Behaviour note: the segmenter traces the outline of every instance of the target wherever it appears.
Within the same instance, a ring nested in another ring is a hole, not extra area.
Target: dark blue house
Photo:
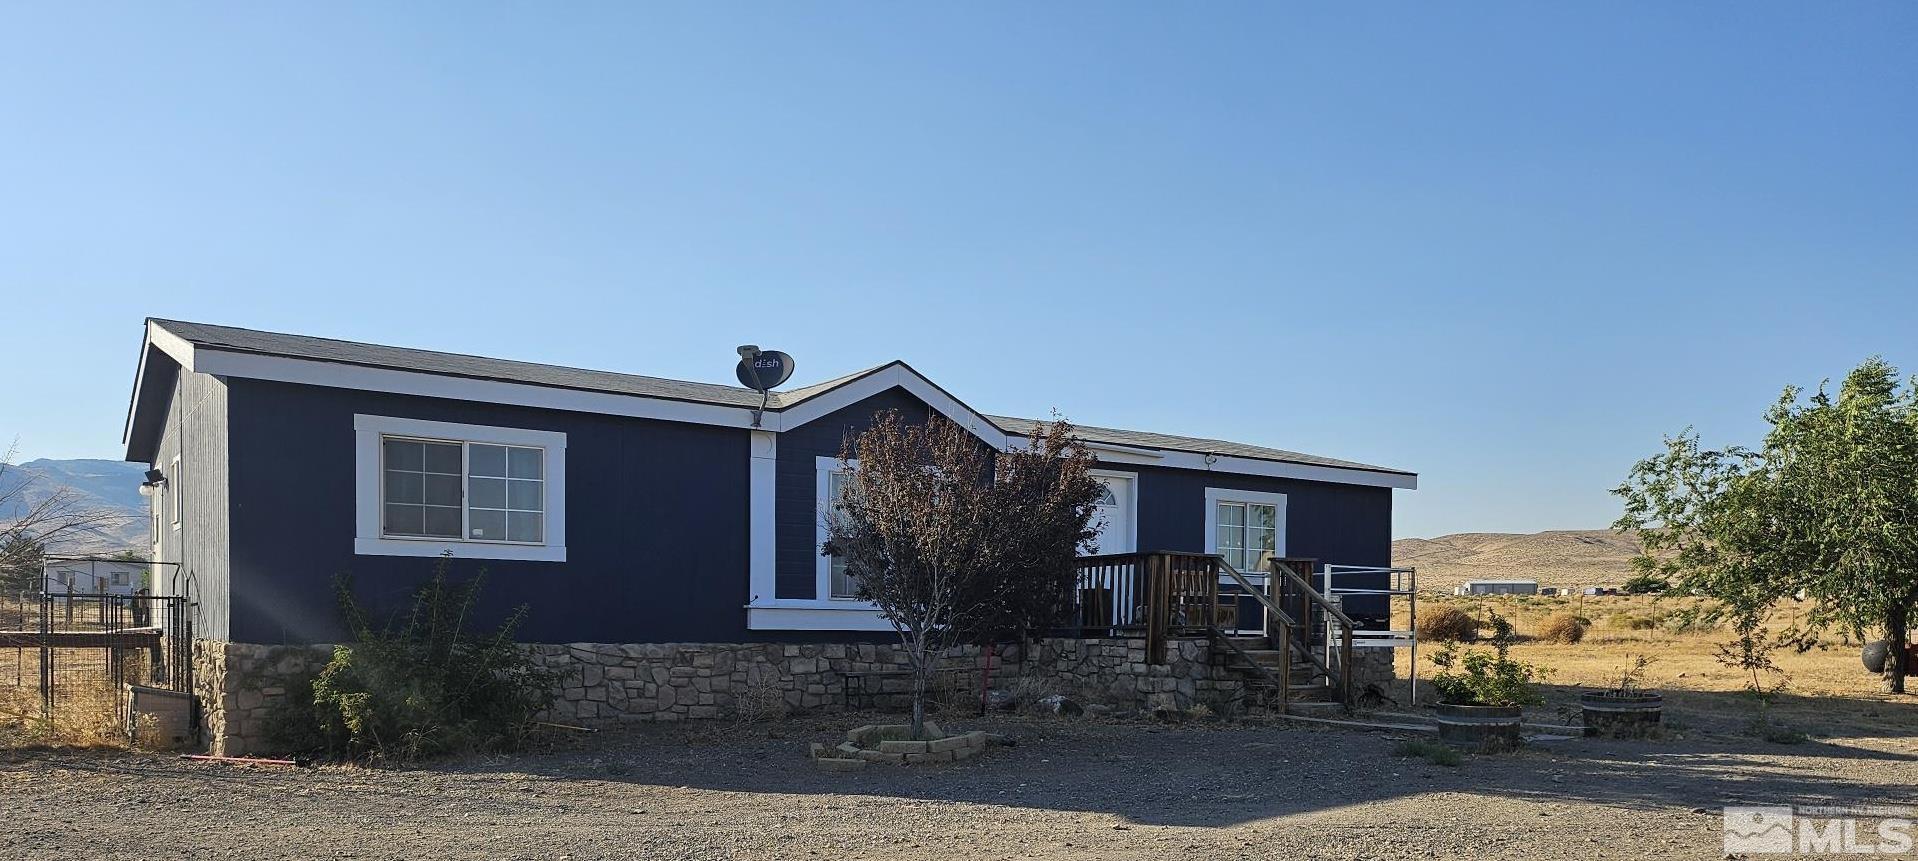
[[[126,460],[150,464],[165,476],[155,494],[155,559],[180,566],[161,587],[190,593],[198,606],[198,637],[246,643],[322,643],[339,636],[331,586],[336,575],[350,573],[357,591],[375,602],[400,600],[431,573],[435,558],[450,553],[461,573],[486,569],[488,612],[530,604],[522,638],[531,642],[700,643],[855,641],[890,628],[819,551],[822,507],[833,491],[840,442],[883,410],[950,417],[996,448],[1016,442],[1035,422],[980,413],[900,361],[772,396],[758,428],[752,422],[761,397],[749,389],[164,320],[149,320],[125,430]],[[1082,426],[1108,487],[1100,549],[1215,552],[1247,570],[1266,552],[1343,565],[1388,566],[1393,490],[1417,487],[1413,473],[1247,444]]]

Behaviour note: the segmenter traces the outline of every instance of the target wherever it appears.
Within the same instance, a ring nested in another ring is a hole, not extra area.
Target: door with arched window
[[[1105,554],[1133,552],[1136,548],[1136,510],[1135,477],[1130,474],[1095,471],[1093,475],[1104,487],[1092,522],[1098,532],[1096,553]]]

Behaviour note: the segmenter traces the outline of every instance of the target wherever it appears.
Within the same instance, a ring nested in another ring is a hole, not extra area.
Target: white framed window
[[[1286,499],[1284,494],[1208,487],[1205,492],[1206,506],[1206,552],[1222,555],[1226,562],[1241,572],[1257,573],[1263,570],[1262,563],[1267,556],[1280,557],[1285,555],[1285,525]]]
[[[163,486],[167,491],[164,495],[171,527],[176,530],[180,528],[183,504],[183,489],[184,485],[181,469],[182,458],[177,455],[171,459],[166,476],[166,482]]]
[[[845,491],[850,469],[857,469],[857,461],[842,463],[836,458],[816,457],[817,485],[817,530],[818,542],[822,550],[828,537],[827,520],[829,513],[837,509]],[[819,581],[817,594],[827,599],[839,601],[857,601],[858,581],[848,572],[845,558],[834,555],[822,555],[818,564]]]
[[[557,432],[356,415],[356,553],[367,555],[433,556],[448,552],[457,557],[536,561],[565,561],[564,492],[566,435]]]
[[[546,453],[544,447],[511,445],[381,434],[381,536],[387,538],[415,538],[541,544],[544,536],[544,482]]]

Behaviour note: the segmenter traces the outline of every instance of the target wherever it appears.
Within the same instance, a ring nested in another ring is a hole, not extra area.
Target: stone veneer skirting
[[[597,726],[627,722],[717,718],[756,713],[847,710],[849,689],[860,707],[899,709],[910,703],[910,678],[890,672],[907,669],[906,654],[895,644],[527,644],[537,663],[560,676],[551,721]],[[1058,639],[996,647],[992,681],[997,689],[1022,684],[1120,708],[1186,708],[1198,702],[1218,707],[1243,695],[1243,685],[1234,675],[1211,665],[1208,643],[1192,639],[1170,643],[1167,664],[1147,664],[1144,639]],[[229,755],[270,752],[264,735],[270,714],[293,686],[308,684],[330,658],[331,646],[273,646],[201,640],[194,644],[196,691],[202,700],[202,737],[214,754]],[[977,691],[980,648],[962,647],[948,651],[944,664],[973,673],[967,684]],[[1390,649],[1383,652],[1384,678],[1390,679]],[[1362,664],[1362,677],[1375,674],[1378,667]]]

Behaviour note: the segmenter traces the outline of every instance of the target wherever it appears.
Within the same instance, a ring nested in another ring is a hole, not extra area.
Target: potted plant
[[[1646,668],[1653,661],[1649,656],[1639,655],[1621,672],[1618,684],[1608,690],[1590,691],[1580,694],[1586,736],[1606,735],[1617,738],[1641,738],[1660,726],[1662,715],[1662,693],[1639,686]]]
[[[1440,700],[1436,708],[1440,739],[1448,743],[1486,753],[1518,747],[1520,738],[1522,707],[1544,702],[1535,685],[1544,672],[1538,667],[1510,658],[1510,648],[1515,638],[1510,622],[1495,612],[1490,617],[1492,651],[1462,649],[1455,643],[1447,645],[1432,658],[1439,671],[1431,680]]]

